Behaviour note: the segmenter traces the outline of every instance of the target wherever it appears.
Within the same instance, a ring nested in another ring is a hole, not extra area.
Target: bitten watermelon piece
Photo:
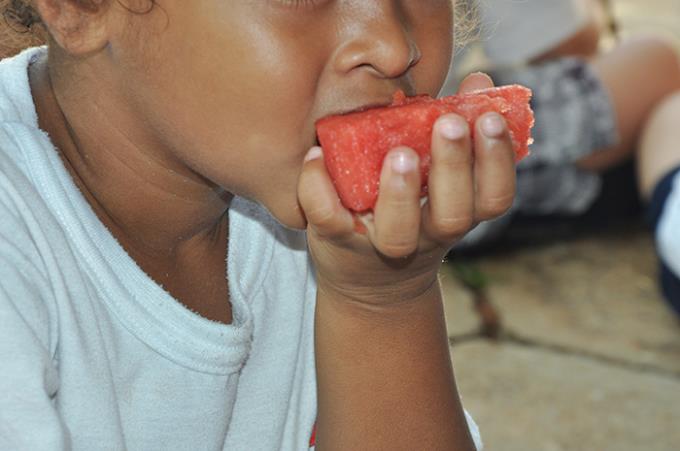
[[[424,95],[407,98],[401,90],[395,94],[392,105],[343,115],[330,116],[319,120],[316,124],[317,136],[322,147],[327,168],[342,202],[345,207],[355,212],[365,212],[373,209],[377,200],[381,168],[386,154],[395,147],[406,146],[415,150],[420,155],[422,178],[422,191],[425,196],[430,163],[430,148],[432,131],[436,119],[446,113],[455,113],[465,117],[473,132],[476,119],[482,114],[492,111],[502,114],[508,123],[517,162],[528,155],[534,116],[530,107],[531,91],[523,86],[511,85],[437,99]]]

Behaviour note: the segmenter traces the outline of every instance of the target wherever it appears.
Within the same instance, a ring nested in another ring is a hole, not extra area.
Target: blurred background
[[[652,236],[641,218],[634,217],[597,228],[575,228],[559,223],[528,230],[507,238],[499,245],[481,252],[451,255],[442,272],[452,356],[464,405],[478,422],[488,451],[623,451],[634,450],[667,451],[680,450],[680,322],[664,302],[657,286],[657,263]],[[610,48],[623,38],[651,32],[671,40],[680,51],[680,0],[612,0],[600,3],[606,30],[601,43],[602,50]],[[485,65],[479,45],[472,44],[457,63],[461,74]]]

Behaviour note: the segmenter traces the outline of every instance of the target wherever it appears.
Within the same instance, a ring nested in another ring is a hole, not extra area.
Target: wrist
[[[441,297],[437,271],[417,276],[399,283],[355,284],[345,284],[339,285],[330,280],[321,278],[317,281],[318,287],[318,302],[326,302],[342,308],[344,312],[365,315],[378,314],[382,316],[391,312],[397,313],[404,310],[411,310],[414,306],[433,299],[440,302]]]

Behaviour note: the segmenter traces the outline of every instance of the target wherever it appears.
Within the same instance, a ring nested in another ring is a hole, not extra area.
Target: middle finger
[[[381,174],[379,195],[374,212],[374,222],[373,227],[369,228],[369,236],[373,244],[379,252],[388,257],[396,258],[408,256],[417,249],[420,229],[420,190],[421,180],[418,154],[410,148],[402,147],[393,150],[386,156]]]
[[[424,211],[423,226],[428,236],[442,243],[447,243],[467,232],[472,225],[474,218],[474,199],[473,160],[469,127],[466,120],[454,114],[446,114],[436,121],[432,138],[432,163],[428,183],[428,201]]]

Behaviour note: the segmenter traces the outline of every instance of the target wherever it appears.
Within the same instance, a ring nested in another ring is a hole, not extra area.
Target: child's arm
[[[451,365],[437,272],[449,247],[476,222],[499,215],[511,206],[515,186],[513,150],[507,130],[499,115],[485,116],[477,123],[476,142],[472,146],[464,119],[449,115],[435,125],[428,202],[421,208],[419,200],[420,184],[415,153],[409,149],[399,149],[388,154],[383,170],[380,195],[373,218],[367,222],[368,237],[355,234],[352,217],[340,204],[320,158],[307,160],[300,182],[300,201],[309,221],[308,233],[310,250],[317,269],[318,287],[316,326],[316,348],[319,407],[317,430],[317,451],[358,449],[385,450],[474,450],[456,388]],[[443,136],[445,119],[454,122],[451,139]],[[488,82],[477,78],[463,84],[463,91]]]
[[[318,296],[316,330],[317,374],[319,390],[319,412],[317,428],[317,451],[334,449],[407,450],[474,450],[457,392],[452,372],[439,288],[436,282],[421,295],[410,297],[400,305],[368,309],[340,296],[321,291]]]

